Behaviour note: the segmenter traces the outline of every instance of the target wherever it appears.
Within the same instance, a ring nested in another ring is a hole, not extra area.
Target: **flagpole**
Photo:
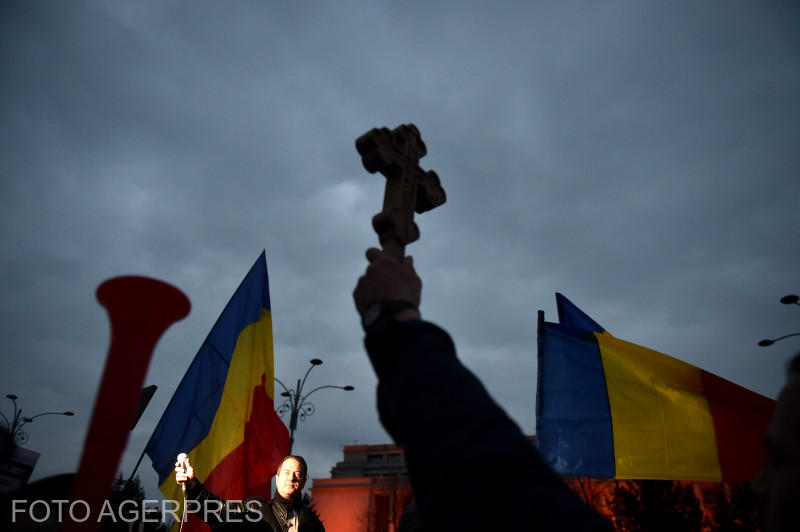
[[[140,397],[138,409],[136,416],[131,425],[130,432],[134,429],[157,389],[157,385],[151,385],[143,388]],[[126,483],[129,486],[146,452],[146,445]]]
[[[143,458],[146,453],[147,448],[145,445],[145,447],[137,461],[135,466],[126,483],[128,485],[130,485],[135,474]]]

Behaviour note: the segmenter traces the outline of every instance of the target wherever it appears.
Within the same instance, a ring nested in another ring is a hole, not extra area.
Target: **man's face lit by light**
[[[298,460],[291,458],[287,458],[278,469],[276,481],[276,488],[280,496],[288,499],[297,495],[303,487],[305,483],[305,473],[302,469],[301,465]]]

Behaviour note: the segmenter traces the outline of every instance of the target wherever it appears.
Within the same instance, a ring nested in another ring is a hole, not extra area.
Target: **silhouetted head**
[[[768,427],[765,439],[769,460],[752,483],[752,488],[766,503],[764,521],[765,529],[769,532],[789,530],[795,530],[800,520],[800,464],[800,352],[789,361],[787,381],[778,397],[773,417]]]
[[[397,532],[424,532],[424,529],[421,517],[416,502],[412,500],[404,509],[399,520]]]

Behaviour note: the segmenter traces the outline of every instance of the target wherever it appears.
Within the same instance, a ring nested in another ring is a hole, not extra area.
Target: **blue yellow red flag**
[[[262,252],[224,309],[194,358],[145,448],[159,477],[160,489],[169,500],[181,500],[181,491],[175,480],[174,468],[177,454],[186,452],[199,480],[221,498],[240,501],[251,495],[269,496],[269,485],[282,457],[288,453],[289,443],[288,431],[274,410],[274,361],[270,297],[265,253]]]
[[[767,459],[762,439],[774,409],[773,400],[671,356],[615,338],[561,294],[556,295],[560,323],[545,322],[540,310],[538,329],[538,369],[536,423],[537,444],[544,459],[559,473],[592,477],[722,481],[751,481]]]

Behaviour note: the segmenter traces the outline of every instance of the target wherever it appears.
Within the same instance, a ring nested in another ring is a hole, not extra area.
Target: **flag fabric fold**
[[[281,458],[289,451],[288,431],[274,409],[274,362],[271,311],[265,252],[262,252],[226,306],[196,355],[155,429],[145,450],[159,476],[160,489],[170,500],[182,500],[181,490],[175,481],[174,467],[177,455],[182,452],[187,453],[199,480],[220,497],[231,500],[241,500],[252,495],[268,496],[269,484]]]
[[[546,322],[540,310],[538,329],[538,366],[536,435],[541,456],[559,473],[593,477],[723,481],[751,481],[766,460],[763,438],[774,408],[774,401],[676,358],[615,338],[561,294],[556,294],[559,323]]]

